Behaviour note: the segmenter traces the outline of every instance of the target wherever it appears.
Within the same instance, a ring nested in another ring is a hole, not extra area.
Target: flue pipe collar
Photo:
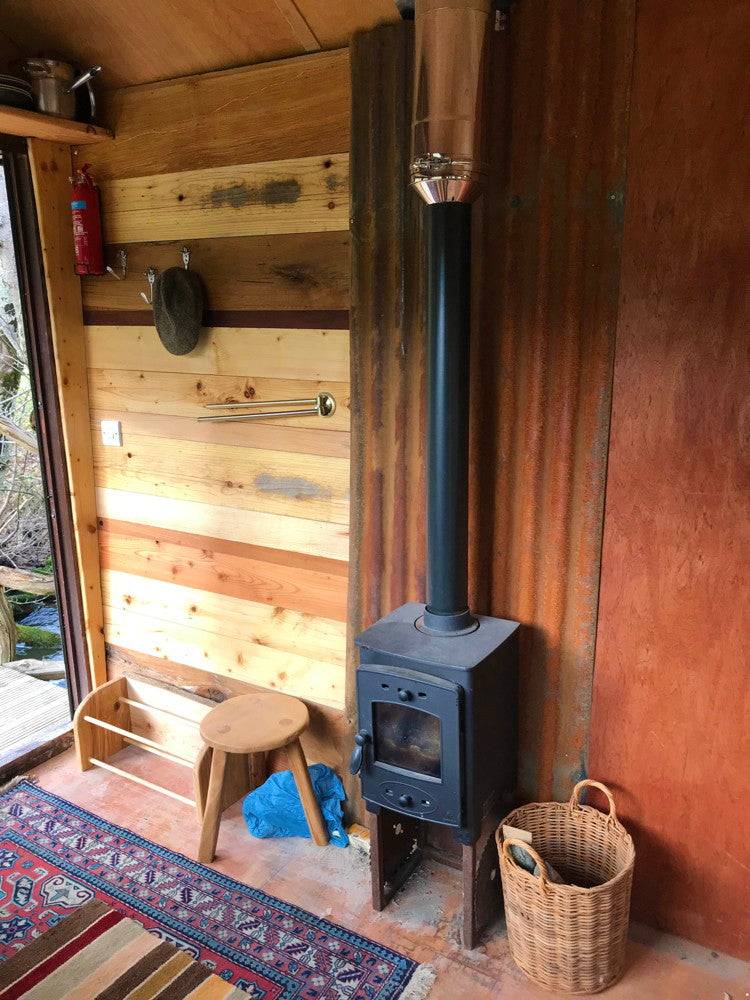
[[[470,202],[480,194],[483,170],[481,129],[485,67],[491,7],[491,0],[416,0],[415,94],[413,120],[411,177],[413,186],[428,204],[451,201]]]

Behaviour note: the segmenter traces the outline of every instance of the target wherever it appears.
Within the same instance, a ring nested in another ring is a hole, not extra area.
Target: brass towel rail
[[[258,419],[271,419],[289,417],[312,416],[330,417],[335,412],[336,404],[335,398],[327,392],[322,392],[311,398],[279,400],[255,400],[242,402],[216,403],[206,404],[205,408],[211,410],[235,410],[265,407],[293,407],[304,406],[304,409],[265,410],[258,412],[213,414],[196,418],[201,422],[225,422]]]

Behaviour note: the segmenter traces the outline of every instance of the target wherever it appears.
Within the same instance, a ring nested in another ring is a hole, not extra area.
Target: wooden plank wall
[[[85,154],[102,189],[107,261],[119,272],[118,251],[125,246],[129,256],[128,277],[86,279],[83,287],[95,476],[109,673],[128,667],[196,688],[235,692],[245,683],[298,695],[319,707],[315,757],[325,758],[326,730],[333,747],[344,698],[349,516],[349,255],[348,222],[349,76],[346,50],[116,92],[109,97],[108,120],[118,138]],[[179,266],[181,245],[191,248],[191,265],[202,275],[208,300],[207,326],[196,349],[182,358],[169,355],[159,342],[149,310],[140,298],[145,266]],[[325,389],[338,401],[334,417],[206,425],[197,421],[207,402],[311,397]],[[98,424],[105,418],[122,422],[123,447],[103,447]]]

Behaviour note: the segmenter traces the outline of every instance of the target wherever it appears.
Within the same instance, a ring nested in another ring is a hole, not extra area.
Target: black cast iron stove
[[[479,616],[477,628],[469,634],[451,637],[425,634],[416,626],[426,610],[419,604],[407,604],[376,623],[359,637],[360,660],[357,675],[362,790],[369,812],[384,808],[452,827],[459,842],[472,845],[479,837],[483,818],[494,805],[506,812],[512,807],[516,773],[517,623]]]

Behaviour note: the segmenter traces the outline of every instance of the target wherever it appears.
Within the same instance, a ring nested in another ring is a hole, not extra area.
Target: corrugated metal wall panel
[[[424,589],[425,539],[421,517],[424,506],[424,426],[423,421],[425,353],[419,201],[409,186],[409,164],[413,47],[413,26],[399,22],[356,35],[352,42],[352,147],[351,163],[352,248],[351,356],[351,523],[347,713],[352,736],[356,725],[355,656],[353,638],[376,620],[408,599],[419,599]],[[346,788],[354,806],[358,800],[359,781],[355,780]]]
[[[519,4],[510,24],[506,60],[496,60],[488,119],[491,177],[484,205],[478,285],[481,306],[474,344],[473,569],[474,607],[522,621],[520,790],[523,797],[567,797],[573,782],[586,770],[616,314],[621,244],[628,98],[633,47],[634,3],[630,0]]]

